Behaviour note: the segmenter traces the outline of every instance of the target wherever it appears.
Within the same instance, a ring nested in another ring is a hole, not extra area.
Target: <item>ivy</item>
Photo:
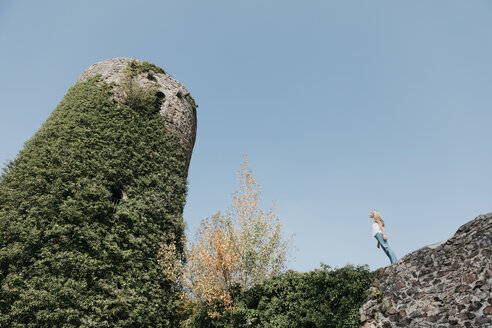
[[[186,97],[186,98],[191,105],[194,111],[195,110],[199,107],[198,106],[195,101],[193,97],[189,94]]]
[[[0,327],[169,327],[177,325],[175,315],[179,300],[158,263],[159,245],[170,242],[170,236],[182,236],[184,228],[182,216],[186,192],[186,156],[177,136],[166,129],[155,107],[159,102],[155,90],[146,92],[138,100],[117,104],[112,96],[115,86],[104,83],[98,76],[73,86],[39,130],[25,145],[13,162],[8,165],[0,179]],[[129,65],[131,72],[164,71],[147,62],[134,62]],[[182,245],[178,245],[178,251],[182,252]]]

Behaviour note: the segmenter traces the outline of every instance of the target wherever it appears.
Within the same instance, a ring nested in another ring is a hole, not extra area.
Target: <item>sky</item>
[[[316,270],[322,262],[333,267],[368,264],[372,270],[388,265],[389,261],[371,235],[370,209],[378,209],[385,220],[389,242],[399,258],[424,246],[450,238],[460,226],[479,215],[491,212],[492,150],[492,2],[451,0],[374,1],[288,0],[130,1],[120,0],[52,1],[0,0],[0,159],[3,163],[12,159],[46,119],[81,73],[93,63],[115,57],[126,57],[153,62],[184,84],[199,105],[197,138],[190,166],[187,202],[184,213],[189,240],[202,219],[229,208],[233,191],[239,187],[237,173],[245,153],[262,192],[263,205],[266,210],[275,201],[286,239],[293,235],[295,249],[288,268],[300,271]]]

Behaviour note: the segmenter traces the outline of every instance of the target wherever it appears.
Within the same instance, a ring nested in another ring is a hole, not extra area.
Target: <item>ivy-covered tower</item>
[[[175,283],[168,278],[159,264],[162,244],[176,243],[176,252],[181,253],[184,227],[182,215],[185,202],[187,172],[196,134],[196,105],[188,91],[161,68],[149,63],[130,59],[117,58],[94,64],[84,72],[36,134],[28,141],[15,159],[9,164],[0,178],[0,327],[171,327],[175,325],[175,309],[179,301],[173,288]]]

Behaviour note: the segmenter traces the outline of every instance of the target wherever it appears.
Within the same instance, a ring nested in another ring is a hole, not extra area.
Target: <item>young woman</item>
[[[389,258],[392,263],[396,262],[397,258],[395,254],[389,245],[387,241],[387,237],[384,230],[384,225],[385,225],[380,213],[376,210],[372,210],[370,213],[370,217],[373,218],[374,222],[372,226],[372,236],[376,238],[378,242],[377,247],[380,248],[380,245],[383,249],[383,250]]]

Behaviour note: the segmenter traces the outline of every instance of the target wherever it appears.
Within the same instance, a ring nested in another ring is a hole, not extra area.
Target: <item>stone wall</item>
[[[181,141],[187,152],[188,157],[187,166],[189,165],[195,141],[197,125],[196,109],[190,101],[190,93],[182,84],[166,73],[155,72],[151,71],[138,74],[133,78],[132,82],[136,83],[142,88],[155,87],[164,95],[164,100],[160,107],[160,113],[163,118],[165,125],[180,136]],[[125,80],[127,76],[127,66],[131,61],[142,62],[137,60],[126,58],[113,58],[96,63],[92,65],[80,75],[77,82],[85,80],[91,76],[100,75],[103,80],[108,83],[113,83],[117,86],[121,85]],[[116,100],[119,101],[125,97],[117,94],[118,88],[115,89]]]
[[[393,327],[457,327],[492,328],[492,213],[478,217],[459,228],[453,237],[443,242],[427,246],[407,255],[395,263],[381,270],[370,288],[367,301],[360,310],[361,328],[380,327],[386,328]]]

